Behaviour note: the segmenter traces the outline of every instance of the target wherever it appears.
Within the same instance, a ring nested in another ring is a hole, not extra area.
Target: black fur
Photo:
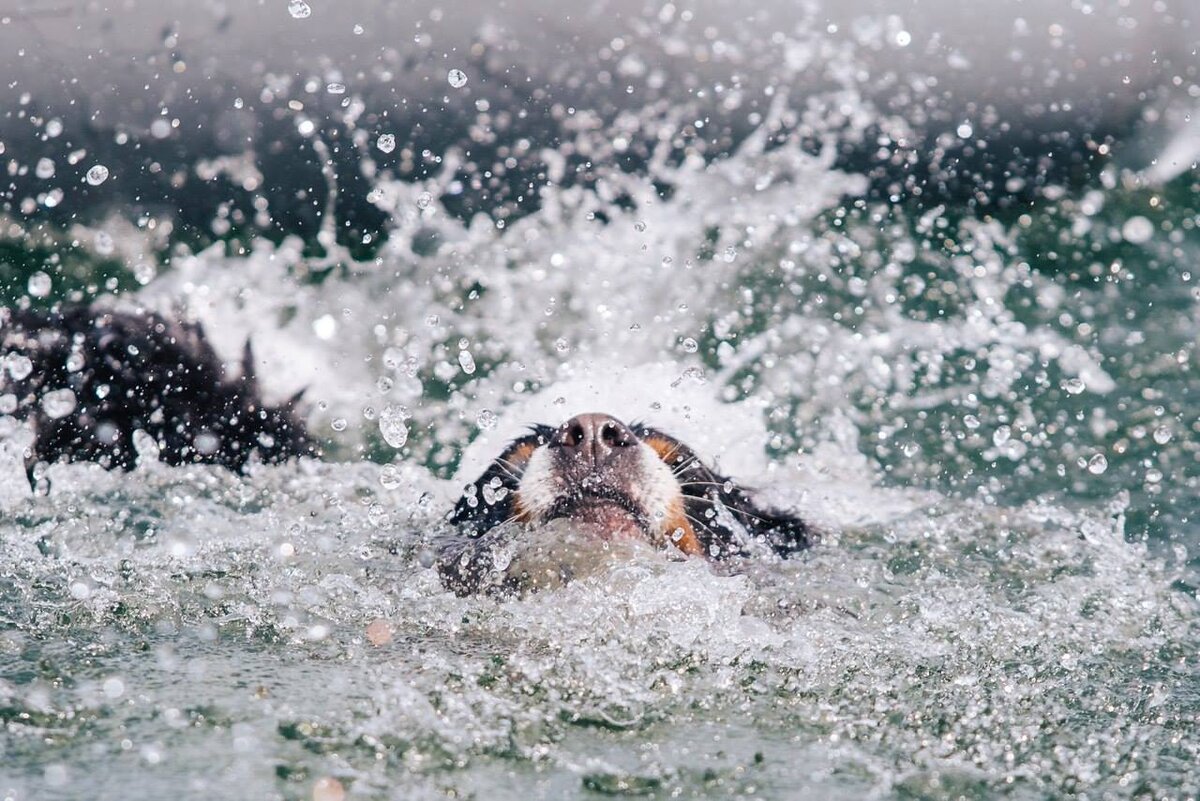
[[[242,472],[253,453],[268,464],[317,453],[294,407],[300,395],[277,407],[262,402],[253,368],[253,356],[247,342],[240,376],[230,379],[199,325],[171,320],[153,313],[108,311],[87,306],[69,306],[50,312],[0,308],[0,359],[7,359],[9,370],[0,369],[0,396],[11,392],[16,399],[15,416],[32,420],[36,437],[26,461],[32,483],[37,462],[94,461],[110,469],[133,469],[138,458],[132,441],[135,430],[146,431],[158,445],[160,459],[171,464],[212,463]],[[68,389],[74,393],[75,407],[68,413],[56,417],[43,404],[48,393]],[[32,362],[32,371],[18,378],[10,367],[23,356]]]
[[[531,433],[515,440],[489,466],[480,477],[466,487],[463,494],[448,517],[449,522],[470,536],[477,537],[510,519],[514,513],[513,502],[515,493],[525,466],[523,462],[514,459],[514,455],[531,446],[535,447],[546,443],[555,430],[551,427],[539,425],[532,427]]]

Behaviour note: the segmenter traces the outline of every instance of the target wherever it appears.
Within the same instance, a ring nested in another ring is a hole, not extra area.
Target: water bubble
[[[348,423],[345,418],[338,417],[333,419],[331,422],[331,427],[334,431],[341,432],[346,430]]]
[[[556,350],[561,353],[565,353],[569,350],[570,346],[568,342],[565,338],[560,337],[555,341],[554,345]]]
[[[16,395],[12,393],[6,393],[0,396],[0,414],[11,414],[16,411],[18,404]]]
[[[114,250],[114,241],[110,234],[102,231],[96,233],[94,240],[94,247],[97,254],[105,256],[110,255]]]
[[[76,396],[70,388],[64,388],[47,392],[42,396],[41,405],[47,416],[53,419],[59,419],[72,413],[76,407]]]
[[[392,490],[398,488],[402,482],[400,471],[395,465],[388,464],[381,468],[379,480],[381,485],[386,489]]]
[[[36,163],[35,170],[35,176],[44,180],[51,178],[55,175],[56,170],[54,161],[48,158],[42,158]]]
[[[647,228],[647,224],[643,221],[637,221],[634,225],[635,231],[640,232],[644,232]]]
[[[1092,456],[1087,463],[1087,468],[1088,472],[1094,475],[1099,475],[1103,473],[1107,470],[1108,464],[1106,457],[1099,453]]]
[[[326,91],[330,94],[340,95],[345,93],[347,88],[345,84],[340,82],[329,82],[326,87]]]
[[[72,598],[76,600],[84,600],[91,596],[91,588],[85,581],[73,581],[69,587],[69,591]]]
[[[426,191],[419,194],[416,201],[416,205],[421,209],[426,209],[433,203],[433,197],[431,193]]]
[[[380,394],[386,394],[392,389],[395,383],[393,379],[387,376],[381,376],[377,379],[376,388]]]
[[[97,164],[87,170],[85,177],[87,184],[94,186],[98,186],[106,181],[110,175],[109,170],[105,165]]]
[[[337,321],[332,315],[326,314],[315,320],[312,325],[314,333],[319,339],[326,340],[331,340],[336,333],[337,325]]]
[[[27,284],[27,291],[30,296],[42,298],[46,297],[50,294],[52,287],[52,279],[48,274],[42,271],[39,271],[32,274],[29,278]]]
[[[390,526],[391,522],[391,518],[386,509],[382,504],[374,503],[369,506],[367,513],[367,521],[373,526],[379,528],[384,528]]]
[[[355,35],[362,35],[365,31],[364,27],[360,24],[355,24],[352,30]]]
[[[981,423],[976,415],[968,414],[963,417],[964,424],[969,430],[974,430],[980,427]]]
[[[192,446],[198,454],[205,456],[212,455],[218,451],[221,442],[219,437],[214,433],[207,431],[202,431],[193,438]]]
[[[968,122],[964,122],[957,127],[956,132],[959,138],[968,139],[973,136],[974,131],[972,125]]]
[[[1154,226],[1152,222],[1145,217],[1140,215],[1129,218],[1123,225],[1121,231],[1122,237],[1128,242],[1135,244],[1141,244],[1150,240],[1154,233]]]
[[[1086,383],[1081,379],[1076,377],[1067,380],[1062,384],[1063,388],[1068,394],[1075,395],[1083,393],[1086,389]]]
[[[22,354],[16,353],[11,353],[5,359],[5,366],[11,377],[16,380],[21,380],[27,377],[32,371],[33,367],[32,362],[29,358]]]
[[[993,443],[997,446],[1001,446],[1011,438],[1011,428],[1006,425],[1001,425],[993,432]]]
[[[1147,483],[1154,484],[1161,482],[1164,476],[1161,470],[1154,468],[1149,468],[1145,474],[1145,479]]]
[[[1167,444],[1172,438],[1172,434],[1169,428],[1164,425],[1156,428],[1153,433],[1153,438],[1155,442],[1161,445]]]
[[[497,415],[492,411],[488,409],[482,409],[477,416],[476,421],[480,429],[485,430],[491,430],[497,425],[498,419]]]
[[[473,357],[470,351],[464,349],[459,352],[458,361],[464,373],[469,375],[474,373],[476,369],[476,365]]]
[[[408,437],[408,429],[406,424],[407,410],[403,407],[388,405],[381,410],[379,417],[379,431],[389,446],[398,449],[404,446]]]
[[[466,85],[468,78],[466,74],[461,69],[454,68],[449,71],[447,75],[447,79],[450,85],[454,88],[460,88]]]
[[[303,0],[289,0],[287,8],[291,17],[295,19],[306,19],[311,16],[312,10],[309,4]]]
[[[396,137],[392,134],[389,133],[380,135],[377,140],[376,145],[379,150],[385,154],[393,152],[396,146]]]
[[[123,680],[118,677],[110,677],[103,682],[102,689],[107,698],[114,699],[120,698],[125,692],[125,686]]]

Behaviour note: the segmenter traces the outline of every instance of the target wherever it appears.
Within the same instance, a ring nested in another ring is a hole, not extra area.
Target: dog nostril
[[[612,447],[618,447],[626,445],[627,441],[620,427],[610,422],[602,425],[600,432],[600,438],[603,443]]]
[[[569,447],[576,447],[580,445],[584,439],[585,433],[582,426],[577,423],[568,427],[564,434],[563,440],[563,444]]]

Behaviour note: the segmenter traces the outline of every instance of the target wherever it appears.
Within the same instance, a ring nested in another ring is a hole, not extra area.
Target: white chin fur
[[[638,475],[630,477],[627,489],[631,498],[643,511],[651,527],[650,536],[656,541],[665,534],[667,522],[681,499],[681,492],[678,481],[671,470],[647,444],[638,441],[639,456]],[[531,522],[540,523],[545,522],[545,517],[560,498],[571,490],[554,471],[550,452],[542,446],[532,454],[520,482],[517,493],[521,508],[526,512]]]

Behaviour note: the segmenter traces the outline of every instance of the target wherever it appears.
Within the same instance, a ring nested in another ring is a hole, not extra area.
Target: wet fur
[[[705,556],[716,561],[768,551],[784,558],[810,546],[815,540],[815,530],[798,516],[761,506],[746,489],[708,467],[692,450],[675,438],[648,426],[636,424],[630,427],[638,439],[651,446],[676,477],[682,495],[684,512]],[[547,443],[555,429],[539,424],[529,434],[513,441],[475,482],[470,483],[449,516],[449,522],[485,548],[471,548],[471,542],[458,542],[451,556],[438,563],[443,583],[461,596],[477,591],[491,569],[498,532],[504,538],[522,517],[517,501],[517,489],[533,451]]]
[[[133,469],[138,457],[133,441],[134,431],[143,430],[157,443],[160,459],[171,464],[212,463],[242,472],[252,455],[271,463],[317,452],[294,408],[300,395],[277,407],[263,403],[253,369],[253,355],[247,342],[240,376],[230,378],[199,325],[171,320],[150,312],[116,312],[88,306],[70,306],[53,311],[0,309],[0,366],[6,355],[23,355],[32,361],[33,371],[19,379],[0,367],[0,396],[11,392],[17,399],[16,417],[31,420],[36,437],[25,459],[32,484],[35,480],[35,467],[39,462],[94,461],[110,469]],[[41,404],[46,392],[72,389],[76,403],[74,410],[62,417],[51,417]],[[196,437],[203,432],[213,436],[217,446],[208,453],[196,449]]]

